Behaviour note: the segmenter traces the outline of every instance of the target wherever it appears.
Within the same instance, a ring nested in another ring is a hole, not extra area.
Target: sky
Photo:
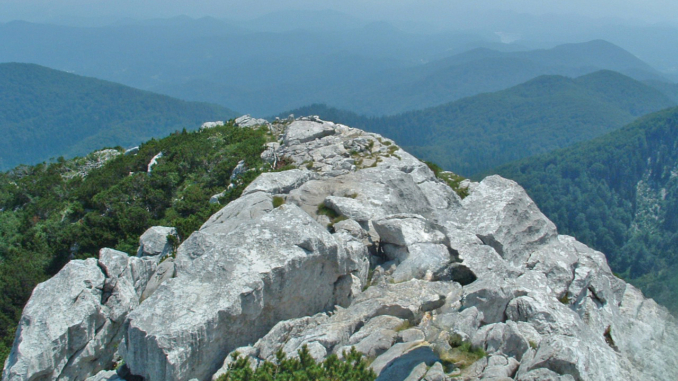
[[[18,19],[32,21],[43,21],[73,18],[109,18],[113,17],[152,18],[165,18],[181,15],[196,17],[210,16],[229,19],[238,18],[254,18],[261,15],[287,9],[322,10],[329,9],[339,11],[367,20],[407,20],[415,22],[429,22],[437,24],[481,21],[488,14],[508,11],[538,15],[545,14],[569,14],[595,18],[631,20],[635,22],[678,24],[678,2],[673,0],[466,0],[263,0],[36,0],[0,0],[0,22]]]

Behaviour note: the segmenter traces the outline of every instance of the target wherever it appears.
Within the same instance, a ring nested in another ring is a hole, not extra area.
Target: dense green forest
[[[467,177],[512,161],[564,147],[599,136],[621,127],[642,115],[675,105],[674,101],[658,90],[621,74],[610,71],[601,71],[573,79],[560,76],[542,76],[515,87],[494,93],[482,94],[432,108],[385,117],[370,118],[320,105],[314,105],[290,111],[299,115],[318,115],[325,119],[383,134],[417,156],[437,163],[446,169]]]
[[[99,248],[110,247],[132,254],[136,253],[139,236],[148,228],[156,225],[177,227],[181,238],[186,238],[221,207],[208,202],[211,196],[228,188],[232,171],[240,160],[244,160],[249,170],[235,180],[232,187],[222,197],[222,204],[238,197],[246,185],[258,175],[264,166],[260,158],[264,143],[272,138],[266,128],[256,130],[236,127],[232,123],[200,132],[176,132],[162,140],[151,140],[141,145],[137,155],[119,155],[82,177],[83,172],[96,155],[29,166],[20,166],[11,171],[0,174],[0,363],[4,363],[13,342],[15,329],[24,305],[36,284],[56,273],[68,260],[98,256]],[[149,161],[160,152],[164,153],[150,173],[146,172]]]
[[[515,180],[523,186],[545,214],[557,225],[560,233],[572,235],[581,241],[605,253],[612,269],[619,275],[642,289],[644,293],[666,306],[674,313],[678,313],[678,107],[646,116],[623,128],[599,138],[547,154],[515,162],[490,171]]]
[[[204,103],[188,102],[104,81],[75,75],[31,64],[8,63],[0,65],[0,136],[0,170],[6,170],[20,164],[33,164],[59,156],[69,157],[86,154],[101,147],[121,145],[127,147],[136,145],[153,137],[164,136],[175,130],[184,128],[197,129],[204,120],[226,120],[236,116],[234,112],[223,107]]]

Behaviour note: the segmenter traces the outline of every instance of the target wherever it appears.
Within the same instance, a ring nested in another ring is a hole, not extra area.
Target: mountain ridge
[[[465,177],[510,161],[562,147],[600,135],[620,127],[647,113],[676,105],[674,101],[658,90],[618,73],[610,71],[599,71],[573,79],[562,76],[542,76],[508,89],[493,93],[482,94],[423,110],[414,111],[392,116],[372,118],[319,105],[307,107],[285,113],[321,115],[328,118],[389,136],[423,159],[432,161]]]
[[[274,139],[244,152],[260,156],[252,171],[233,169],[231,180],[252,172],[239,183],[241,192],[188,237],[180,241],[170,227],[152,226],[141,235],[136,256],[108,248],[101,249],[97,258],[71,260],[53,277],[37,287],[24,310],[13,348],[2,374],[6,381],[27,380],[37,374],[48,379],[120,380],[141,377],[146,380],[224,380],[234,376],[234,361],[247,369],[298,354],[306,365],[326,359],[336,364],[349,347],[368,357],[373,374],[365,380],[437,380],[507,378],[522,381],[545,379],[564,380],[643,379],[657,381],[678,376],[673,349],[678,342],[678,324],[668,311],[611,273],[603,254],[557,232],[556,226],[546,218],[518,184],[498,176],[461,184],[468,191],[463,198],[428,166],[382,136],[309,116],[239,129],[234,124],[177,136],[173,139],[209,142],[222,134],[244,132]],[[165,179],[181,168],[161,159],[139,178]],[[135,161],[147,162],[145,156],[114,159],[109,165]],[[282,157],[286,167],[275,170]]]
[[[183,128],[197,129],[201,120],[218,119],[228,119],[235,116],[234,112],[221,106],[184,101],[102,80],[74,75],[33,64],[7,63],[0,65],[0,129],[5,137],[0,144],[0,169],[5,170],[21,164],[32,164],[60,156],[69,157],[85,154],[96,149],[121,145],[129,147],[151,138],[164,135]]]

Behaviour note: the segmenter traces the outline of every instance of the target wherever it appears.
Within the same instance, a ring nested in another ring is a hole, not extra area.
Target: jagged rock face
[[[110,249],[101,249],[99,260],[93,259],[71,261],[53,278],[37,286],[23,313],[13,350],[5,365],[3,380],[34,380],[49,379],[84,380],[92,374],[113,365],[115,348],[121,337],[121,328],[129,312],[138,306],[140,297],[149,278],[155,269],[155,263],[135,257]]]
[[[612,274],[603,255],[558,232],[517,183],[495,176],[467,185],[470,194],[463,200],[422,163],[383,137],[311,117],[275,123],[268,127],[283,140],[269,145],[261,157],[274,163],[285,158],[298,165],[300,169],[263,174],[246,188],[242,197],[225,206],[179,247],[176,257],[156,266],[155,255],[131,259],[120,253],[102,251],[100,261],[75,261],[35,291],[27,307],[4,377],[13,380],[43,379],[113,380],[119,377],[105,368],[117,343],[127,371],[150,380],[213,380],[227,371],[232,350],[248,357],[253,366],[274,358],[278,348],[293,356],[304,344],[318,361],[354,347],[369,357],[379,380],[678,380],[678,327],[667,311]],[[488,355],[474,359],[459,349],[462,341],[483,349]],[[282,198],[286,203],[274,209],[273,198]],[[51,327],[46,336],[34,322]],[[155,246],[148,231],[148,246]],[[140,263],[153,264],[141,271]]]

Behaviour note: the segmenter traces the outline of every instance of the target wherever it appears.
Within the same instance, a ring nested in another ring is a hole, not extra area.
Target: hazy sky
[[[410,19],[421,22],[440,22],[463,19],[469,15],[488,11],[509,10],[521,13],[540,14],[550,13],[563,14],[575,14],[595,18],[616,18],[631,19],[653,23],[659,22],[678,23],[678,3],[674,0],[315,0],[110,0],[0,0],[0,21],[19,19],[34,21],[72,17],[124,16],[138,18],[169,17],[184,14],[195,17],[208,16],[223,18],[245,17],[252,18],[263,14],[286,9],[333,9],[369,20],[381,19],[392,20]]]

